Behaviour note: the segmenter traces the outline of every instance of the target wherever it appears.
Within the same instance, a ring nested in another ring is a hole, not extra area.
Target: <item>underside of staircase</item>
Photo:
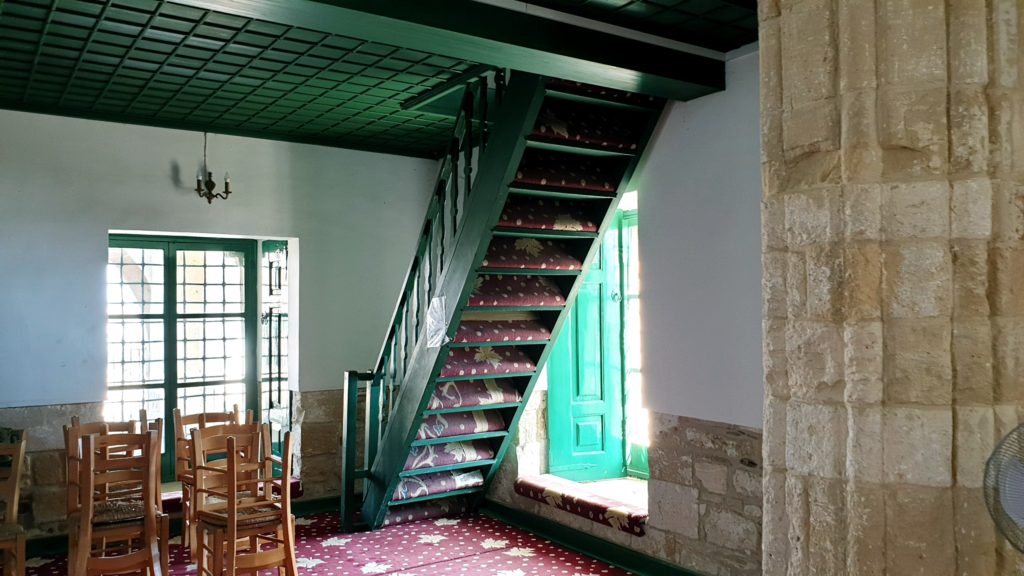
[[[417,250],[378,361],[373,371],[347,373],[343,467],[343,526],[372,528],[476,508],[509,448],[523,410],[591,261],[598,253],[601,234],[610,223],[663,107],[663,101],[651,97],[519,73],[499,74],[468,83],[449,154],[443,162]],[[362,483],[362,499],[356,495],[356,483]]]

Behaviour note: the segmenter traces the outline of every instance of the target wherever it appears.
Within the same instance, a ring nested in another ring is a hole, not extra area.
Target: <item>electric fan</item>
[[[1020,425],[1001,440],[987,461],[984,479],[984,494],[987,507],[999,530],[1017,550],[1024,552],[1024,425]]]

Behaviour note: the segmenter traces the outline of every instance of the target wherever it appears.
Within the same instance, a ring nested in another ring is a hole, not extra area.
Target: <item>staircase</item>
[[[376,366],[371,372],[347,372],[345,382],[342,529],[370,528],[470,509],[478,505],[504,457],[536,380],[578,290],[580,280],[598,250],[600,236],[612,218],[619,197],[630,180],[664,103],[645,96],[514,72],[507,80],[502,72],[467,83],[449,152],[443,161],[417,249]],[[361,502],[355,488],[362,483]]]

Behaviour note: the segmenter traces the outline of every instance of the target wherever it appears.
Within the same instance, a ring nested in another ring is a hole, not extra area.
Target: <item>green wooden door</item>
[[[621,283],[619,260],[619,228],[617,220],[607,233],[599,254],[587,275],[548,361],[549,467],[551,473],[571,480],[582,481],[625,476],[623,400]]]

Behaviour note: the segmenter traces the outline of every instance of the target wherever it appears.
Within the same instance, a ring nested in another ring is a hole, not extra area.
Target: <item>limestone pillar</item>
[[[792,576],[829,575],[947,576],[1022,574],[1024,562],[995,532],[980,495],[984,463],[994,443],[1024,417],[1024,49],[1024,2],[1019,0],[760,0],[763,173],[764,360],[766,394],[765,433],[764,574]]]

